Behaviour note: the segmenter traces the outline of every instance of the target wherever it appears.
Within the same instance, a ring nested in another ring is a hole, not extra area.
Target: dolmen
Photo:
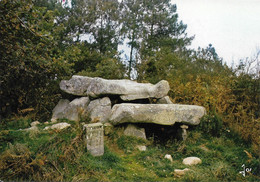
[[[162,125],[173,125],[177,122],[186,125],[197,125],[200,123],[200,119],[206,114],[205,108],[201,106],[191,105],[173,104],[169,97],[167,95],[170,89],[169,84],[165,79],[156,84],[144,83],[137,83],[139,82],[124,79],[120,80],[111,80],[95,77],[94,78],[85,76],[74,75],[70,80],[62,80],[60,83],[60,89],[66,93],[74,95],[76,98],[72,101],[65,99],[60,100],[59,102],[53,110],[52,121],[63,118],[75,121],[79,121],[81,118],[88,117],[91,123],[109,123],[115,126],[124,123],[150,123]]]

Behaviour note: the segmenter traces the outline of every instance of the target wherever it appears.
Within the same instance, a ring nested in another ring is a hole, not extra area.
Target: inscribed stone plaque
[[[86,130],[86,146],[88,151],[94,156],[100,156],[104,154],[104,133],[103,124],[99,123],[96,123],[92,124],[85,124],[84,127]]]

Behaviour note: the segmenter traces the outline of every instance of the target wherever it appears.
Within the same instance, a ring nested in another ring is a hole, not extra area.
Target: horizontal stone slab
[[[112,110],[112,114],[109,120],[110,120],[111,124],[115,125],[125,123],[151,123],[163,125],[172,125],[178,122],[184,123],[190,125],[197,125],[200,123],[200,119],[206,114],[205,108],[201,106],[191,105],[169,104],[127,104],[117,104],[113,106]]]
[[[60,89],[67,93],[78,96],[87,96],[87,94],[86,92],[90,84],[93,79],[94,78],[83,76],[74,75],[70,80],[62,80],[60,83]]]
[[[122,100],[127,101],[140,99],[153,98],[161,98],[167,95],[170,88],[167,81],[163,80],[154,85],[149,83],[138,83],[134,81],[123,79],[125,80],[110,80],[104,79],[97,77],[94,78],[83,76],[74,75],[70,80],[61,80],[60,86],[61,90],[74,95],[85,96],[90,96],[94,98],[99,97],[106,95],[119,95]]]

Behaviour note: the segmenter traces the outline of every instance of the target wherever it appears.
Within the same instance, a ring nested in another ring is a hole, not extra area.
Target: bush
[[[222,132],[223,127],[222,124],[223,126],[222,119],[216,114],[210,114],[212,115],[207,115],[203,116],[203,118],[201,120],[199,127],[199,129],[205,133],[206,133],[213,136],[220,137]]]

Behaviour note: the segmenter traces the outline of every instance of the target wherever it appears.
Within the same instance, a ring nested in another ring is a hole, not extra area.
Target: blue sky
[[[188,35],[195,35],[195,39],[194,39],[191,47],[196,48],[199,46],[204,48],[210,43],[214,46],[219,56],[223,58],[230,67],[233,62],[238,65],[239,59],[253,56],[257,48],[260,50],[260,0],[172,0],[172,4],[177,4],[177,12],[179,15],[179,19],[188,25],[187,31]]]

